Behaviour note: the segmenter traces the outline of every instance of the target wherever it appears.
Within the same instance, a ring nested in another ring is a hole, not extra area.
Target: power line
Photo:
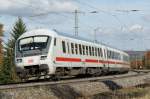
[[[32,15],[28,17],[29,20],[36,21],[34,20],[33,19],[33,18],[42,16],[46,15],[44,16],[51,14],[53,14],[65,17],[67,19],[69,19],[75,21],[75,28],[74,26],[75,30],[75,36],[79,35],[78,34],[78,27],[79,29],[78,24],[78,13],[85,13],[83,12],[79,11],[81,12],[77,11],[77,13],[73,12],[56,12],[48,11],[46,12],[45,12],[37,14]],[[21,1],[17,2],[12,0],[9,0],[10,2],[22,4],[27,6],[33,9],[33,10],[37,10],[38,8],[37,7],[25,2],[24,0],[20,2]],[[71,17],[70,17],[67,15],[64,14],[68,14],[66,13],[71,13],[69,14],[74,13],[75,14],[75,18]],[[47,24],[45,22],[35,21],[41,24]],[[86,25],[85,26],[93,28],[93,27],[86,24],[82,22],[82,24]],[[88,27],[87,29],[89,29]]]
[[[77,0],[75,1],[83,5],[85,5],[93,9],[97,9],[98,11],[95,11],[95,13],[99,13],[97,12],[99,11],[104,13],[108,15],[111,15],[118,23],[122,25],[122,22],[120,20],[117,16],[113,14],[108,11],[105,11],[94,6],[90,4],[84,2],[80,0],[81,1]],[[123,26],[127,27],[126,26],[124,23]],[[121,27],[122,29],[122,26]]]

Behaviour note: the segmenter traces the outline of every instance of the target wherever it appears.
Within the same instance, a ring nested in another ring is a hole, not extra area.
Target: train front
[[[51,37],[50,36],[42,35],[35,35],[31,34],[33,35],[27,35],[24,37],[18,39],[16,43],[15,56],[16,71],[18,76],[22,79],[26,79],[32,77],[39,77],[47,75],[49,73],[49,69],[48,62],[51,62],[49,61],[48,60],[48,54],[51,41]]]

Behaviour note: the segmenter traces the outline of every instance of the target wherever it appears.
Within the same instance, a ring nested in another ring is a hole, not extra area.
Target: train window
[[[90,57],[92,55],[91,48],[91,46],[89,46],[89,51]]]
[[[95,46],[95,56],[97,56],[97,48]]]
[[[88,46],[86,46],[86,55],[88,55]]]
[[[117,59],[117,54],[118,53],[114,52],[114,59]]]
[[[113,58],[113,52],[111,50],[111,55],[110,56],[112,60]]]
[[[121,54],[119,52],[119,60],[121,60]]]
[[[82,48],[80,43],[79,45],[79,50],[81,56],[82,54]]]
[[[112,52],[112,59],[115,59],[115,52]]]
[[[78,46],[79,45],[75,44],[75,51],[77,55],[78,53]]]
[[[107,52],[107,56],[110,60],[111,58],[111,51],[108,50]]]
[[[94,56],[94,47],[92,47],[92,56]]]
[[[75,44],[71,43],[71,51],[73,55],[74,53],[74,45]]]
[[[101,49],[100,47],[100,54],[102,58],[103,56],[102,47]]]
[[[86,46],[82,45],[83,53],[84,56],[85,54],[85,47]]]
[[[65,41],[62,41],[62,47],[63,53],[66,53],[66,50]]]
[[[107,50],[107,56],[109,59],[109,54],[110,56],[109,50]]]
[[[108,51],[108,58],[111,58],[111,51]]]
[[[113,52],[113,59],[115,59],[115,52]]]
[[[114,52],[112,50],[111,55],[111,59],[114,59]]]
[[[56,38],[54,38],[54,46],[56,46]]]
[[[100,49],[98,47],[98,55],[100,58]]]
[[[129,61],[129,57],[125,55],[123,55],[123,61],[129,62],[127,61]]]
[[[110,53],[110,58],[112,59],[113,56],[111,55],[113,54],[111,50]]]
[[[106,55],[106,53],[104,48],[104,56],[106,58],[106,56],[108,56],[108,52],[107,55]],[[108,57],[107,58],[108,58]]]
[[[68,52],[70,55],[70,49],[69,42],[67,42]]]

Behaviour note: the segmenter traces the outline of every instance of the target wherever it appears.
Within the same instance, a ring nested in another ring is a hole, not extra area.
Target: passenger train
[[[43,77],[47,78],[52,77],[57,77],[61,76],[70,75],[72,76],[81,74],[97,76],[111,72],[127,72],[130,68],[129,59],[129,55],[123,51],[107,46],[103,44],[98,43],[87,40],[81,39],[79,37],[75,37],[67,36],[58,32],[54,30],[42,29],[37,29],[39,30],[35,30],[29,31],[21,35],[16,42],[15,51],[15,57],[16,71],[19,77],[22,79],[33,77],[37,77],[38,78]]]

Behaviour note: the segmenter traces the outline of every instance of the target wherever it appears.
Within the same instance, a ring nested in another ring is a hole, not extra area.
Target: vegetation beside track
[[[150,86],[148,87],[143,87],[145,88],[141,87],[135,88],[137,87],[133,88],[134,87],[130,88],[127,88],[114,91],[103,93],[101,93],[91,97],[89,98],[98,99],[150,99]]]
[[[19,36],[23,34],[23,33],[27,31],[26,28],[26,26],[21,18],[18,18],[13,27],[10,33],[10,35],[11,35],[9,40],[6,42],[4,42],[4,51],[3,60],[2,64],[0,64],[1,65],[0,72],[0,84],[3,84],[10,83],[14,82],[18,80],[18,78],[15,71],[14,56],[15,43]],[[2,34],[1,32],[0,34]]]

